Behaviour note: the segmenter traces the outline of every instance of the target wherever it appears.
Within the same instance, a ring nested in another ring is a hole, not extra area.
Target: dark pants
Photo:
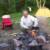
[[[41,45],[39,46],[29,47],[30,49],[28,50],[42,50],[42,46]]]
[[[34,29],[35,30],[39,30],[39,27],[32,27],[32,31]]]

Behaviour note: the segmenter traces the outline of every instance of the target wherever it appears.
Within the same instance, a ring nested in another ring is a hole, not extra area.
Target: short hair
[[[29,11],[28,10],[24,10],[21,12],[27,11],[29,14]]]

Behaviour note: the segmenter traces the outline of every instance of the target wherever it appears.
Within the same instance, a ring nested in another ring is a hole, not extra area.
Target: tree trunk
[[[41,0],[40,1],[40,4],[39,5],[41,9]]]
[[[46,0],[43,0],[44,4],[43,2],[43,8],[45,6]]]
[[[39,9],[39,2],[40,1],[36,0],[37,6]]]
[[[43,6],[44,8],[46,1],[46,0],[40,0],[36,0],[37,6],[39,8]],[[43,5],[42,2],[42,1],[43,1]]]

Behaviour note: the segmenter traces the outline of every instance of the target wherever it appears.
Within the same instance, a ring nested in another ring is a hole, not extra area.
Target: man
[[[28,11],[26,10],[24,11],[23,12],[23,16],[21,18],[20,24],[21,28],[26,29],[34,28],[38,27],[38,22],[37,18],[32,16],[33,15],[29,15]]]

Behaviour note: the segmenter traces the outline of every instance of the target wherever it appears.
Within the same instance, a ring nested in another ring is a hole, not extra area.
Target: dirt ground
[[[8,29],[2,30],[0,27],[0,43],[6,42],[8,39],[11,39],[15,37],[15,36],[10,35],[13,34],[17,34],[21,32],[20,29],[20,28],[19,24],[15,24],[17,25],[13,25],[13,29]],[[44,50],[50,50],[50,43],[47,44],[43,46]]]
[[[3,30],[1,29],[2,27],[0,29],[0,43],[7,41],[8,39],[12,39],[14,37],[13,34],[16,34],[20,32],[20,28],[19,24],[15,24],[17,25],[13,25],[13,29],[7,29]]]

